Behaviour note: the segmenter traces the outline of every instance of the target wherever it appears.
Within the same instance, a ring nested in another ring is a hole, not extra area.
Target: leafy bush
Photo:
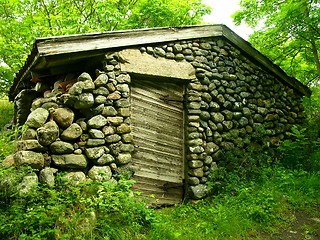
[[[11,197],[11,201],[4,202],[0,211],[1,215],[0,224],[0,238],[3,239],[130,239],[134,238],[148,228],[154,216],[154,210],[146,208],[144,202],[137,199],[131,189],[133,182],[128,180],[120,180],[116,183],[112,181],[102,182],[93,181],[84,183],[78,186],[73,186],[67,185],[61,181],[55,187],[51,189],[43,185],[39,185],[38,190],[30,194],[31,195]]]

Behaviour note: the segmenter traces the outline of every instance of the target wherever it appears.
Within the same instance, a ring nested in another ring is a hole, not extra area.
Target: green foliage
[[[308,135],[307,129],[299,126],[293,126],[291,132],[286,133],[292,138],[284,141],[278,149],[282,154],[282,158],[281,161],[283,165],[292,169],[297,169],[301,168],[310,171],[320,171],[320,164],[319,160],[320,154],[320,140],[314,140],[309,136],[313,136],[312,131]]]
[[[57,35],[74,34],[93,32],[102,32],[112,30],[153,27],[187,25],[196,24],[201,22],[202,16],[210,12],[210,8],[203,4],[201,0],[122,0],[87,1],[71,0],[55,0],[51,1],[37,0],[26,0],[22,1],[18,0],[0,0],[0,71],[0,89],[0,93],[5,94],[12,82],[15,73],[22,65],[27,56],[30,52],[31,45],[36,37],[44,37]]]
[[[277,64],[281,66],[288,74],[295,77],[305,83],[312,82],[317,85],[320,77],[320,66],[319,55],[320,33],[319,24],[320,10],[320,4],[319,0],[292,0],[284,1],[278,0],[274,1],[246,0],[241,0],[240,5],[241,9],[233,15],[235,23],[239,24],[243,21],[251,27],[255,28],[255,32],[250,36],[249,40],[253,45]]]
[[[2,201],[0,225],[0,235],[1,239],[107,239],[134,239],[146,229],[147,229],[154,217],[154,210],[146,208],[144,203],[138,201],[134,194],[130,189],[133,183],[132,181],[124,180],[120,180],[116,183],[111,181],[103,182],[88,182],[75,187],[66,184],[58,177],[61,181],[52,189],[42,185],[38,187],[37,191],[26,196],[19,195],[14,198],[10,195],[11,201]]]
[[[0,97],[0,117],[1,115],[0,122],[0,162],[7,156],[13,152],[14,145],[13,147],[13,145],[14,131],[10,130],[11,129],[6,129],[6,125],[11,123],[13,116],[13,103],[11,103],[6,99],[1,99]]]

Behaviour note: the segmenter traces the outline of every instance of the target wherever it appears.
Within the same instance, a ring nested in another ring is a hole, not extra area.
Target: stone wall
[[[191,63],[196,72],[196,78],[186,83],[186,128],[186,178],[188,198],[197,199],[205,197],[207,190],[207,178],[210,172],[223,163],[222,157],[224,153],[235,148],[246,149],[254,140],[257,145],[273,147],[286,137],[285,133],[295,124],[301,124],[304,118],[300,95],[293,89],[266,72],[233,46],[221,39],[208,39],[183,41],[139,48],[142,54],[148,54],[158,58],[165,58],[174,61],[185,61]],[[127,172],[133,149],[130,121],[130,85],[131,79],[128,73],[121,71],[121,64],[126,61],[118,52],[106,54],[103,71],[96,70],[96,79],[84,72],[76,79],[60,80],[55,82],[49,91],[44,92],[44,97],[33,100],[32,111],[26,122],[28,128],[23,135],[23,140],[17,143],[17,151],[14,156],[15,165],[27,164],[39,169],[39,180],[54,185],[54,176],[57,171],[66,171],[70,178],[76,181],[89,177],[93,179],[110,179],[118,172]],[[252,138],[259,131],[259,139]]]

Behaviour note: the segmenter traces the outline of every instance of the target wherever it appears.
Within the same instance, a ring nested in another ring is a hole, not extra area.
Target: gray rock
[[[102,104],[106,103],[107,99],[107,97],[105,96],[99,95],[95,97],[95,104]]]
[[[105,144],[105,140],[103,139],[88,139],[86,145],[88,147],[94,147],[101,146]]]
[[[88,162],[85,156],[84,155],[70,154],[66,154],[62,155],[51,155],[53,163],[58,167],[64,168],[79,169],[83,169],[87,167]]]
[[[124,123],[121,123],[120,126],[117,127],[117,133],[120,134],[129,133],[131,132],[131,128],[128,124]]]
[[[89,129],[89,130],[88,132],[90,137],[93,138],[100,139],[104,138],[104,134],[101,130],[95,129]]]
[[[54,142],[59,136],[59,128],[57,124],[53,121],[50,121],[43,125],[43,127],[39,127],[37,130],[37,138],[40,144],[44,146],[47,146]]]
[[[199,184],[200,182],[199,178],[195,177],[189,177],[188,182],[189,185],[191,186],[195,186]]]
[[[191,153],[200,153],[204,152],[204,148],[201,146],[196,146],[194,147],[190,146],[189,149]]]
[[[114,162],[115,160],[115,158],[110,154],[103,154],[102,156],[94,161],[97,165],[107,165]]]
[[[76,82],[76,84],[75,82],[69,90],[69,94],[75,96],[79,96],[83,91],[84,83],[82,82]]]
[[[73,186],[77,186],[78,184],[86,181],[86,177],[84,173],[81,171],[75,171],[71,172],[65,173],[67,174],[63,176],[62,180],[72,185]]]
[[[96,159],[100,158],[104,153],[105,155],[105,148],[103,147],[95,147],[91,148],[86,148],[85,150],[85,154],[88,158],[93,160]]]
[[[75,101],[74,106],[74,108],[79,109],[87,109],[93,106],[94,104],[94,96],[90,93],[83,93],[79,95],[77,101]]]
[[[154,54],[158,55],[159,56],[164,57],[166,54],[165,50],[159,47],[155,47],[154,50]]]
[[[199,168],[197,168],[189,169],[188,174],[191,176],[198,177],[200,178],[204,176],[203,168],[201,167]]]
[[[219,146],[217,145],[213,142],[207,142],[206,146],[205,147],[205,151],[207,154],[211,154],[219,150]]]
[[[115,103],[115,107],[119,108],[123,108],[130,107],[130,103],[128,99],[124,98],[122,99],[120,99],[116,101],[115,101],[114,105]]]
[[[97,88],[103,86],[105,86],[108,82],[108,76],[105,74],[103,73],[99,75],[94,82],[94,83]]]
[[[101,87],[103,86],[96,88],[98,89],[93,90],[93,94],[97,95],[101,95],[107,97],[108,97],[109,93],[109,90],[105,87]]]
[[[42,169],[44,166],[44,156],[40,153],[35,152],[31,151],[19,151],[15,153],[13,157],[16,166],[30,166],[33,168],[38,169]]]
[[[118,115],[122,117],[130,117],[131,115],[130,108],[119,108],[118,110],[117,108]]]
[[[111,125],[116,126],[121,125],[119,124],[123,123],[123,117],[108,117],[107,120]]]
[[[130,83],[131,81],[131,79],[129,75],[127,74],[122,74],[116,77],[116,81],[121,84],[122,83]]]
[[[106,117],[112,116],[116,116],[117,114],[117,110],[112,106],[105,106],[102,112],[102,115]]]
[[[94,128],[98,129],[104,126],[108,123],[107,119],[103,116],[102,115],[99,115],[95,116],[90,119],[89,118],[88,125],[90,128]]]
[[[39,174],[39,181],[42,183],[47,184],[50,188],[54,187],[55,183],[55,178],[54,174],[58,171],[58,169],[47,167],[43,169],[42,169]]]
[[[92,80],[85,80],[87,81],[83,81],[83,92],[86,92],[91,91],[95,89],[95,86]]]
[[[190,186],[190,191],[191,197],[192,199],[196,199],[197,200],[202,199],[207,196],[208,192],[207,186],[203,184],[201,184],[194,186]]]
[[[118,84],[116,87],[116,88],[120,93],[129,92],[130,91],[129,86],[128,84]]]
[[[240,123],[238,124],[242,127],[246,126],[246,124],[247,126],[249,122],[247,118],[245,117],[241,117],[238,122]]]
[[[36,130],[35,130],[31,128],[27,128],[22,134],[22,140],[25,140],[36,139]]]
[[[105,137],[105,141],[108,143],[115,143],[120,141],[121,139],[121,137],[117,134],[112,134],[114,135],[109,135]]]
[[[35,173],[31,173],[26,176],[23,177],[22,182],[18,184],[17,189],[19,195],[23,197],[25,197],[35,192],[38,185],[38,178],[36,174]]]
[[[116,158],[116,164],[121,165],[123,165],[129,163],[131,160],[131,154],[129,153],[120,153]]]
[[[105,128],[104,126],[102,130],[103,132],[106,136],[108,135],[111,135],[115,133],[116,132],[116,128],[113,126],[105,126]]]
[[[121,152],[133,152],[134,150],[134,146],[131,144],[121,144],[120,149]]]
[[[81,127],[76,123],[73,123],[66,129],[61,133],[61,139],[64,140],[74,140],[78,138],[82,135],[83,132]]]
[[[188,164],[190,168],[201,168],[203,166],[203,162],[199,160],[191,160],[193,161],[189,161]]]
[[[29,150],[38,151],[43,151],[47,149],[41,145],[38,140],[34,139],[31,139],[27,140],[15,141],[15,151]]]
[[[36,109],[30,113],[26,121],[26,125],[32,128],[38,128],[44,125],[47,120],[49,115],[49,111],[43,108],[38,108]]]
[[[92,79],[90,75],[88,73],[84,72],[78,77],[77,81],[78,80],[79,82],[88,81],[86,80],[92,81]]]
[[[224,116],[219,112],[213,112],[215,113],[211,113],[211,118],[214,123],[220,123],[224,121]]]
[[[73,111],[68,108],[58,108],[54,111],[53,116],[53,118],[57,124],[63,128],[67,128],[68,127],[72,124],[74,119],[74,115]]]
[[[89,170],[88,175],[91,178],[89,179],[100,181],[105,181],[110,180],[112,176],[112,172],[110,167],[108,166],[94,166]]]
[[[74,149],[73,144],[67,142],[59,141],[55,141],[50,145],[50,149],[53,154],[68,154],[73,153]]]

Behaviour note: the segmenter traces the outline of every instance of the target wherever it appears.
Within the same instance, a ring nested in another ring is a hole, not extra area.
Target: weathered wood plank
[[[136,148],[133,154],[133,159],[132,164],[135,170],[134,179],[137,181],[136,186],[142,191],[144,196],[152,194],[158,198],[160,197],[162,202],[173,204],[181,201],[183,189],[182,187],[183,175],[183,145],[184,141],[183,120],[183,103],[181,102],[171,105],[163,100],[163,96],[168,96],[173,95],[177,98],[183,99],[183,87],[175,84],[160,83],[149,81],[140,81],[134,79],[132,83],[131,99],[132,121],[132,131]],[[179,187],[178,191],[172,191],[172,195],[170,198],[163,186],[168,183],[172,183]]]

